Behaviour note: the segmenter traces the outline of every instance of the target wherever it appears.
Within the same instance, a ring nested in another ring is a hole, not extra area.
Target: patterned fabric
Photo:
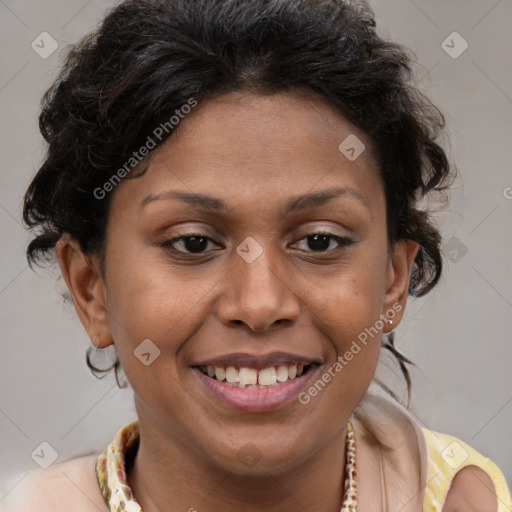
[[[102,494],[109,507],[110,512],[142,512],[141,506],[134,497],[131,489],[128,484],[125,467],[127,453],[139,440],[139,426],[137,420],[119,430],[112,441],[98,457],[96,463],[96,474]],[[356,443],[352,426],[349,421],[347,425],[346,450],[346,463],[343,506],[340,512],[355,512],[357,507],[356,458]]]
[[[142,512],[141,507],[133,496],[132,491],[128,484],[125,470],[126,454],[129,449],[138,441],[139,435],[139,429],[138,420],[118,430],[113,440],[107,447],[98,457],[96,463],[96,472],[100,488],[105,500],[109,507],[110,512]]]

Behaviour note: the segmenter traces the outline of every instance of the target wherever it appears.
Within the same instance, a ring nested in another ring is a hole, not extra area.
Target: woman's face
[[[107,230],[104,274],[89,284],[92,300],[80,315],[92,339],[104,344],[111,338],[134,392],[141,428],[146,425],[192,453],[233,472],[247,472],[289,467],[309,458],[337,436],[341,438],[346,422],[366,391],[377,365],[382,332],[393,328],[382,319],[387,314],[395,327],[403,313],[411,264],[417,248],[414,243],[402,243],[389,250],[386,229],[385,197],[368,137],[320,101],[283,93],[267,96],[233,93],[198,104],[181,122],[176,132],[157,150],[144,176],[123,182],[114,189]],[[87,314],[87,307],[105,308],[107,315]],[[221,382],[227,372],[230,381],[242,380],[243,384]]]

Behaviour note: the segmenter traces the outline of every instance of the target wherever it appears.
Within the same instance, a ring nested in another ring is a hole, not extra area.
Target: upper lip
[[[299,364],[307,365],[312,364],[322,364],[322,358],[301,355],[282,352],[274,352],[262,355],[257,355],[241,352],[228,354],[205,360],[192,364],[192,366],[204,366],[227,367],[231,366],[239,368],[245,367],[259,369],[275,366]]]

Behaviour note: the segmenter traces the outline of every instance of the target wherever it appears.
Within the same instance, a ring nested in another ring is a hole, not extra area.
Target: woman
[[[115,346],[119,362],[134,392],[138,421],[122,428],[103,453],[79,458],[30,476],[15,501],[17,510],[140,510],[300,510],[503,511],[512,506],[500,468],[459,439],[420,428],[407,411],[373,383],[381,345],[395,353],[408,379],[403,357],[394,349],[392,331],[402,320],[408,294],[422,296],[433,288],[441,275],[440,235],[418,202],[445,189],[453,176],[445,154],[436,140],[443,127],[443,115],[409,83],[410,61],[406,50],[377,36],[372,11],[366,3],[322,0],[229,1],[141,0],[123,2],[109,13],[100,28],[73,49],[59,78],[46,96],[39,126],[49,145],[46,159],[27,191],[23,219],[38,232],[27,249],[31,263],[55,253],[79,317],[95,348]]]

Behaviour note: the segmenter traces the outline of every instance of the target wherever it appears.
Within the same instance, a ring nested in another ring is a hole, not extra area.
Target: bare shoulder
[[[53,465],[47,469],[40,469],[28,472],[0,503],[0,512],[18,512],[22,510],[26,512],[61,512],[72,510],[79,512],[90,512],[106,511],[107,507],[100,491],[95,472],[96,455],[93,454],[75,458],[65,462]]]
[[[464,468],[457,473],[453,480],[444,505],[441,512],[496,512],[498,508],[498,504],[495,487],[490,476],[483,469],[472,465]]]

